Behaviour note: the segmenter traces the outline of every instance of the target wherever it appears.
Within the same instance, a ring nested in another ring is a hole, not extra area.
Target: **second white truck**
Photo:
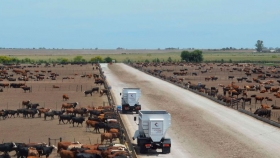
[[[171,152],[171,139],[165,137],[167,130],[171,125],[171,114],[164,110],[148,111],[144,111],[140,110],[139,113],[138,117],[139,121],[138,126],[138,130],[136,130],[132,140],[137,139],[137,145],[140,151],[140,153],[147,153],[149,149],[153,149],[155,150],[159,148],[162,149],[162,153],[166,154]],[[136,117],[134,117],[134,121],[136,121]]]
[[[141,89],[139,88],[123,88],[122,93],[119,94],[122,95],[122,99],[121,97],[122,103],[122,113],[133,112],[135,111],[138,115],[138,111],[141,110],[141,106],[138,101],[139,101],[139,99],[141,95]]]

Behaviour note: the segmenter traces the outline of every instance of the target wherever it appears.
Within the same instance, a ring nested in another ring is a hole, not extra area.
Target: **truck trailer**
[[[141,89],[139,88],[123,88],[122,93],[119,94],[122,95],[122,99],[121,97],[122,103],[122,113],[133,112],[135,111],[138,115],[138,111],[141,110],[141,106],[138,101],[141,95]]]
[[[164,110],[146,111],[141,110],[140,112],[139,110],[138,121],[139,121],[138,126],[138,130],[136,130],[134,135],[132,138],[133,140],[137,139],[137,145],[140,151],[140,153],[148,153],[149,149],[162,149],[162,153],[166,154],[171,152],[171,139],[169,138],[165,138],[165,135],[167,131],[171,124],[171,114]],[[134,117],[134,121],[136,121],[136,117]]]

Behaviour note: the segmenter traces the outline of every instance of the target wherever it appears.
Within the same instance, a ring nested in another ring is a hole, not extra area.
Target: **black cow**
[[[6,119],[8,115],[8,111],[4,110],[1,110],[0,113],[0,118],[2,115],[2,119],[5,120]]]
[[[80,109],[75,109],[74,108],[73,113],[76,117],[76,114],[80,114],[82,116],[87,113],[87,109],[86,108],[82,108]]]
[[[100,87],[94,87],[93,89],[92,87],[92,92],[95,92],[95,90],[98,94],[99,88]]]
[[[101,111],[94,110],[90,110],[88,111],[90,115],[91,118],[93,116],[91,115],[99,116],[101,113]]]
[[[62,115],[65,111],[66,110],[60,110],[62,111],[57,110],[53,110],[54,115],[58,116],[59,118],[61,114]]]
[[[22,87],[22,88],[26,94],[26,91],[29,91],[30,93],[31,88],[29,87]]]
[[[17,109],[17,117],[20,117],[19,114],[23,114],[23,112],[27,109],[24,108],[22,109]]]
[[[25,144],[20,144],[22,145],[18,145],[16,152],[17,158],[24,158],[28,156],[28,149],[29,147]]]
[[[262,108],[257,109],[254,113],[255,114],[257,114],[259,116],[269,118],[271,117],[271,110],[266,109]]]
[[[46,121],[46,117],[51,117],[51,120],[55,119],[54,118],[54,112],[52,111],[48,111],[50,112],[45,112],[44,114],[44,118]]]
[[[34,118],[35,114],[38,113],[37,109],[27,109],[23,110],[23,117],[26,117],[24,118],[29,117],[28,115],[31,115],[29,116],[33,118]]]
[[[0,155],[0,158],[11,158],[11,156],[7,154],[2,154],[4,155]]]
[[[12,115],[15,119],[15,114],[17,114],[17,110],[5,110],[7,111],[9,116],[12,117]]]
[[[102,80],[98,80],[93,83],[103,85],[104,83],[104,81]]]
[[[39,156],[46,155],[46,157],[50,157],[48,156],[52,153],[53,149],[57,149],[57,146],[56,148],[53,144],[52,146],[47,146],[49,147],[43,146],[42,149],[42,154]]]
[[[98,154],[94,154],[84,153],[77,153],[76,156],[76,158],[102,158],[102,156]]]
[[[84,92],[85,96],[88,96],[86,95],[91,94],[91,97],[93,92],[92,90],[87,90],[85,91]]]
[[[32,103],[27,105],[26,104],[27,108],[31,109],[35,109],[39,106],[41,106],[37,103]]]
[[[77,128],[80,123],[83,127],[82,123],[86,120],[85,119],[84,117],[73,117],[72,120],[73,127],[74,127],[74,123],[77,123]]]
[[[103,122],[99,122],[95,124],[94,130],[97,132],[98,131],[100,133],[99,129],[104,129],[104,133],[105,133],[107,126],[107,124]]]
[[[13,150],[15,150],[15,148],[17,148],[16,144],[13,142],[9,143],[6,143],[0,144],[0,152],[5,152],[3,153],[7,154]]]
[[[59,120],[59,125],[61,120],[65,125],[64,119],[65,120],[67,120],[66,124],[71,121],[74,116],[75,115],[60,115]]]

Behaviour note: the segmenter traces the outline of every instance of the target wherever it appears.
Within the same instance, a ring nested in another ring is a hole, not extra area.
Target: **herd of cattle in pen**
[[[253,111],[256,115],[270,119],[272,112],[279,115],[278,110],[280,107],[275,104],[280,95],[279,85],[280,83],[280,66],[259,66],[255,64],[243,63],[190,63],[174,62],[172,63],[162,62],[160,63],[133,63],[132,66],[148,73],[152,75],[180,86],[186,88],[192,89],[215,98],[223,102],[227,105],[232,107],[238,103],[244,104],[244,109],[247,105],[251,112],[254,103],[256,107],[254,111]],[[280,117],[277,115],[278,122],[280,122]]]
[[[43,156],[49,157],[53,150],[57,150],[58,155],[63,158],[126,158],[130,155],[124,145],[120,144],[113,144],[113,140],[119,139],[123,139],[123,129],[118,121],[116,112],[112,106],[100,106],[96,107],[92,106],[82,107],[78,107],[79,102],[75,102],[71,103],[67,102],[69,99],[69,95],[63,93],[62,99],[68,103],[62,103],[60,111],[45,107],[41,107],[38,103],[32,103],[31,100],[26,100],[22,101],[22,108],[13,110],[4,109],[0,111],[0,117],[1,121],[12,118],[18,118],[31,119],[36,117],[41,118],[42,116],[45,120],[49,119],[53,122],[55,117],[57,117],[58,123],[71,124],[75,127],[82,126],[86,123],[86,131],[91,132],[100,133],[101,143],[92,145],[90,144],[82,144],[79,142],[58,142],[57,147],[53,145],[51,147],[45,143],[28,143],[30,144],[14,142],[4,143],[0,144],[0,158],[7,158],[11,157],[9,153],[13,151],[15,152],[15,156],[19,158],[37,158]],[[7,87],[14,88],[22,88],[25,92],[26,83],[4,83],[3,80],[8,78],[13,75],[7,73],[10,68],[13,72],[18,73],[26,78],[31,78],[27,75],[34,75],[22,68],[17,67],[5,66],[0,69],[1,82],[0,80],[0,87],[7,88]],[[95,93],[99,93],[100,98],[104,94],[108,95],[109,89],[100,89],[100,87],[93,87],[92,89],[84,91],[84,95],[86,96],[90,94],[91,96]],[[105,81],[101,76],[94,74],[94,83],[97,84],[103,85]],[[100,69],[97,65],[93,68]],[[47,79],[55,79],[53,76]],[[52,88],[58,88],[54,84]],[[80,77],[90,77],[86,75]],[[101,134],[100,129],[104,129]],[[57,77],[58,73],[54,76]]]

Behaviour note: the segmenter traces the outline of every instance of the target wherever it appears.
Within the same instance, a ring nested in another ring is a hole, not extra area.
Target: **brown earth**
[[[94,93],[85,97],[84,91],[96,87],[104,88],[103,86],[95,85],[93,78],[81,77],[81,75],[90,74],[99,74],[99,70],[93,70],[92,64],[82,66],[78,65],[59,65],[48,67],[41,65],[37,67],[25,68],[33,72],[36,70],[50,70],[55,73],[59,74],[56,80],[46,79],[40,81],[30,80],[25,82],[27,86],[32,87],[32,92],[25,92],[20,88],[3,88],[3,92],[0,92],[0,109],[5,109],[16,110],[23,107],[21,106],[22,101],[31,100],[32,103],[39,103],[39,108],[43,107],[55,110],[60,110],[62,103],[78,102],[80,104],[76,107],[100,106],[109,104],[106,94],[101,97],[99,93]],[[48,138],[55,139],[62,138],[62,141],[78,141],[84,144],[91,144],[100,143],[100,135],[92,132],[86,132],[85,125],[76,127],[69,124],[59,124],[58,118],[56,116],[53,121],[49,118],[45,121],[43,117],[44,115],[40,118],[36,114],[35,118],[23,118],[21,114],[20,117],[12,118],[7,118],[4,120],[0,117],[0,137],[1,143],[6,142],[14,142],[23,143],[36,142],[34,143],[44,142],[48,143]],[[69,101],[63,101],[62,95],[66,93],[69,97]],[[16,81],[10,82],[5,80],[0,83],[25,83],[22,81]],[[19,77],[22,75],[15,75],[12,70],[8,70],[8,74],[14,74],[14,79]],[[53,151],[52,157],[56,157],[56,151]],[[57,145],[58,140],[50,142]],[[64,77],[69,77],[74,79],[61,79]],[[53,85],[61,87],[53,89]],[[45,79],[50,74],[46,73]],[[14,153],[10,153],[10,155],[14,155]]]

